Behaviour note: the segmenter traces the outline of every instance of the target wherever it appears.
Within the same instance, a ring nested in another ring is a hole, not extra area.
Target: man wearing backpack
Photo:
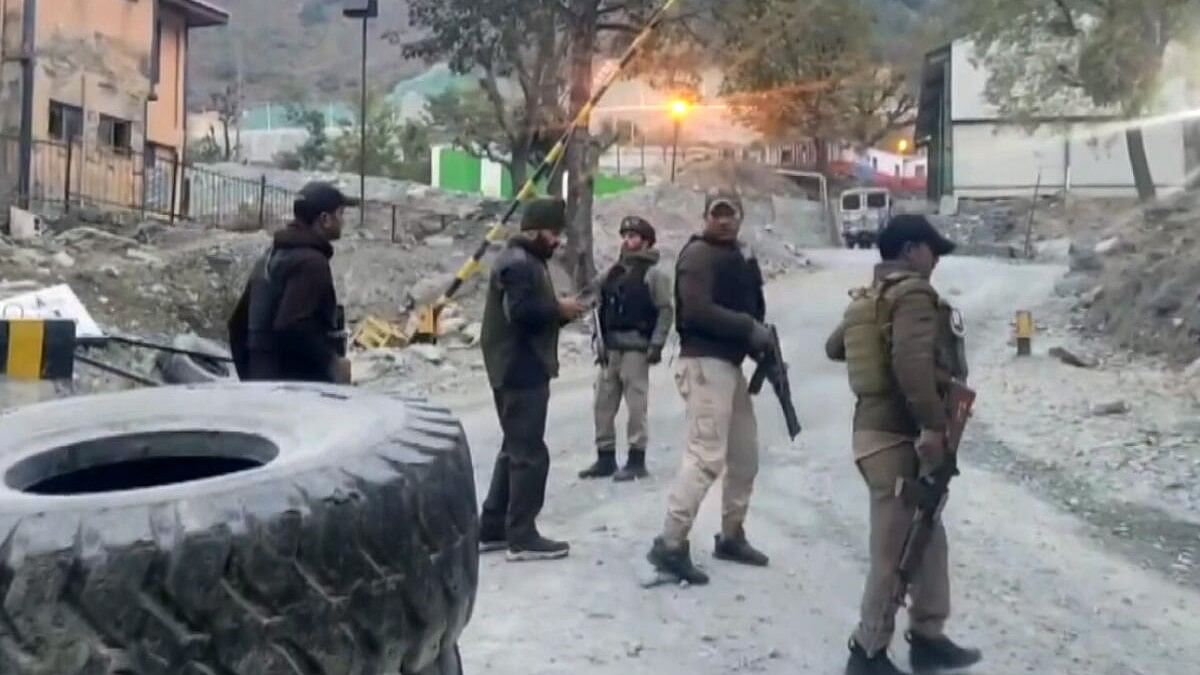
[[[842,322],[830,337],[825,348],[830,359],[846,362],[851,386],[857,398],[853,428],[853,451],[870,496],[870,569],[862,600],[860,622],[851,640],[847,675],[902,675],[886,653],[894,632],[899,560],[915,509],[895,494],[898,479],[913,479],[940,466],[946,454],[947,411],[942,397],[950,380],[965,380],[967,371],[960,318],[931,285],[930,277],[940,258],[956,248],[921,215],[900,215],[892,218],[877,239],[882,261],[876,266],[872,286],[856,290]],[[950,610],[946,533],[939,520],[910,589],[909,625],[910,661],[915,670],[960,669],[980,661],[980,651],[959,647],[942,632]]]
[[[271,247],[256,263],[228,324],[231,349],[239,377],[244,381],[296,381],[351,384],[350,362],[339,351],[339,308],[330,263],[334,251],[332,243],[341,237],[344,209],[360,205],[358,200],[347,196],[329,182],[314,181],[304,186],[297,195],[293,207],[295,219],[287,226],[275,233]]]

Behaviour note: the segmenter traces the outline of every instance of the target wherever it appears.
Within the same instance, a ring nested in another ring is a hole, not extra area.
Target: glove
[[[663,347],[660,345],[652,345],[647,352],[647,360],[650,365],[656,365],[662,362],[662,353]]]
[[[773,337],[769,328],[765,325],[756,321],[749,335],[749,344],[753,352],[763,352],[771,345]]]

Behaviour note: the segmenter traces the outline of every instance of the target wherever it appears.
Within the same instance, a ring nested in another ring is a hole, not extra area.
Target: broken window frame
[[[78,141],[83,135],[83,111],[82,107],[51,99],[49,103],[49,110],[47,124],[47,135],[52,140],[63,143],[70,141]]]
[[[118,152],[128,153],[132,151],[132,121],[126,120],[101,113],[99,117],[98,130],[98,143],[101,147]]]

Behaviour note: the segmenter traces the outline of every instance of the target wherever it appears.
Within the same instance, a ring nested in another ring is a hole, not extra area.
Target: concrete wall
[[[159,79],[155,87],[156,99],[148,104],[147,136],[149,141],[182,150],[186,139],[185,76],[187,53],[187,20],[177,12],[163,9],[159,13],[158,24],[161,28],[158,64]]]
[[[1047,113],[1056,115],[1032,131],[1000,116],[1000,111],[986,99],[985,92],[989,71],[976,63],[975,44],[969,40],[957,40],[952,47],[951,74],[951,118],[952,186],[955,197],[1031,196],[1040,170],[1042,192],[1070,190],[1074,193],[1095,196],[1127,196],[1135,194],[1122,123],[1113,121],[1119,110],[1095,106],[1079,91],[1066,90],[1043,104]],[[1188,122],[1169,115],[1144,121],[1146,150],[1155,184],[1162,190],[1181,189],[1186,181],[1187,157],[1186,142]],[[1155,103],[1164,110],[1185,110],[1180,80],[1166,81]],[[1032,58],[1040,58],[1062,46],[1050,38],[1033,46]]]
[[[141,152],[145,136],[146,100],[150,93],[151,55],[156,3],[146,0],[56,0],[39,2],[34,107],[34,139],[47,139],[50,101],[54,100],[84,108],[83,147],[97,147],[101,113],[131,123],[130,151]]]
[[[1069,189],[1073,193],[1096,196],[1132,196],[1135,192],[1123,128],[1118,125],[1093,123],[1064,126],[1042,126],[1031,132],[1020,126],[997,124],[956,125],[953,130],[953,188],[956,197],[1032,196],[1040,169],[1042,194]],[[1148,126],[1144,132],[1147,156],[1156,185],[1163,190],[1181,189],[1185,181],[1184,125],[1178,121]]]
[[[21,115],[22,67],[20,60],[22,50],[22,28],[24,9],[23,0],[0,0],[0,134],[16,135],[19,130]]]

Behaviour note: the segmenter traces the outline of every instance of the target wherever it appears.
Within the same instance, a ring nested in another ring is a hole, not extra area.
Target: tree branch
[[[489,63],[482,65],[485,74],[478,80],[492,106],[498,122],[503,132],[508,139],[510,143],[515,143],[516,135],[509,117],[506,104],[499,90],[494,70]]]

